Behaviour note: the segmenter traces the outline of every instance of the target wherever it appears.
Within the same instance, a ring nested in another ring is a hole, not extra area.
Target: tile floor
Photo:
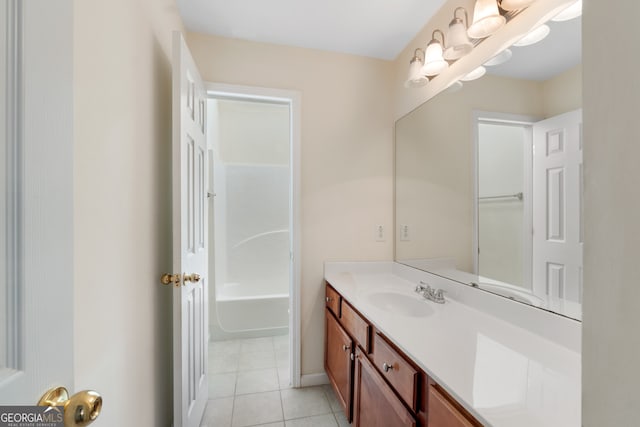
[[[228,341],[210,342],[209,361],[209,399],[201,427],[234,427],[257,426],[284,427],[336,427],[349,426],[330,385],[295,389],[289,387],[288,335],[281,336]]]

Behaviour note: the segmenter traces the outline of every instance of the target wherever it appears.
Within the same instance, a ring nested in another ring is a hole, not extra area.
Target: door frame
[[[533,134],[533,124],[541,119],[534,116],[474,110],[472,114],[472,153],[473,189],[472,194],[473,230],[472,249],[473,271],[475,275],[479,274],[479,226],[478,217],[479,211],[477,202],[479,194],[478,186],[479,170],[478,164],[479,156],[479,124],[484,123],[490,123],[524,127],[527,131],[527,138],[531,148],[530,152],[525,154],[525,177],[523,185],[524,201],[524,222],[529,225],[529,233],[524,234],[523,245],[523,258],[528,261],[523,263],[523,270],[524,284],[527,288],[532,289],[532,246],[533,234],[532,202],[533,190],[532,186],[533,152],[534,147]]]
[[[301,371],[300,367],[301,345],[300,302],[301,274],[301,150],[301,95],[299,91],[227,84],[222,83],[204,82],[208,98],[222,98],[244,100],[268,101],[287,104],[290,106],[290,136],[291,192],[290,221],[292,254],[291,255],[291,276],[289,286],[289,342],[290,364],[290,379],[292,387],[297,388],[301,386]]]

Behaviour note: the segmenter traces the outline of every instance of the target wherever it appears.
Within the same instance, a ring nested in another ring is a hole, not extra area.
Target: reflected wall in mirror
[[[487,67],[488,73],[479,80],[464,83],[463,90],[453,93],[443,92],[396,122],[396,230],[395,257],[396,261],[576,319],[580,319],[582,259],[581,208],[581,108],[580,22],[578,18],[567,22],[550,22],[551,35],[542,42],[532,46],[511,48],[513,55],[511,61],[495,67]]]

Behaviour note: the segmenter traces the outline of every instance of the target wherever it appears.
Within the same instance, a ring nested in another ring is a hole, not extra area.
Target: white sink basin
[[[425,317],[430,315],[434,312],[433,308],[429,306],[429,302],[415,298],[402,294],[391,292],[376,292],[367,296],[368,301],[375,306],[380,309],[409,317]]]

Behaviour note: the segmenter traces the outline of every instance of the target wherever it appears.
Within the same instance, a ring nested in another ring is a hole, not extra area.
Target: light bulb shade
[[[422,74],[422,62],[418,57],[414,57],[410,64],[408,79],[405,83],[405,87],[410,88],[420,87],[426,85],[428,82],[428,78]]]
[[[468,36],[475,39],[481,39],[487,37],[492,34],[504,25],[506,21],[505,17],[499,14],[497,2],[496,0],[476,0],[473,16],[473,22],[468,30]]]
[[[578,17],[582,15],[582,0],[578,0],[560,12],[560,13],[553,18],[552,17],[552,21],[560,22],[569,20]]]
[[[483,76],[486,72],[486,68],[484,66],[480,66],[475,69],[459,80],[464,81],[470,81],[478,79]]]
[[[527,7],[535,1],[536,0],[502,0],[501,3],[500,7],[505,10],[508,11],[523,9]]]
[[[453,81],[445,90],[446,92],[451,93],[455,93],[460,91],[463,87],[463,83],[459,81]]]
[[[425,52],[425,61],[424,65],[422,69],[422,73],[427,76],[434,76],[439,74],[443,71],[448,68],[449,64],[445,61],[443,57],[443,53],[442,44],[437,40],[433,39],[428,45]]]
[[[467,30],[461,19],[456,18],[450,23],[447,37],[448,45],[444,51],[443,56],[446,60],[456,60],[470,53],[473,49],[473,45],[470,41],[467,34]]]
[[[544,24],[532,30],[519,40],[512,45],[517,47],[528,46],[537,43],[544,39],[550,32],[550,27]]]
[[[507,48],[486,62],[485,62],[484,66],[496,66],[506,62],[511,58],[513,54],[511,50]]]

